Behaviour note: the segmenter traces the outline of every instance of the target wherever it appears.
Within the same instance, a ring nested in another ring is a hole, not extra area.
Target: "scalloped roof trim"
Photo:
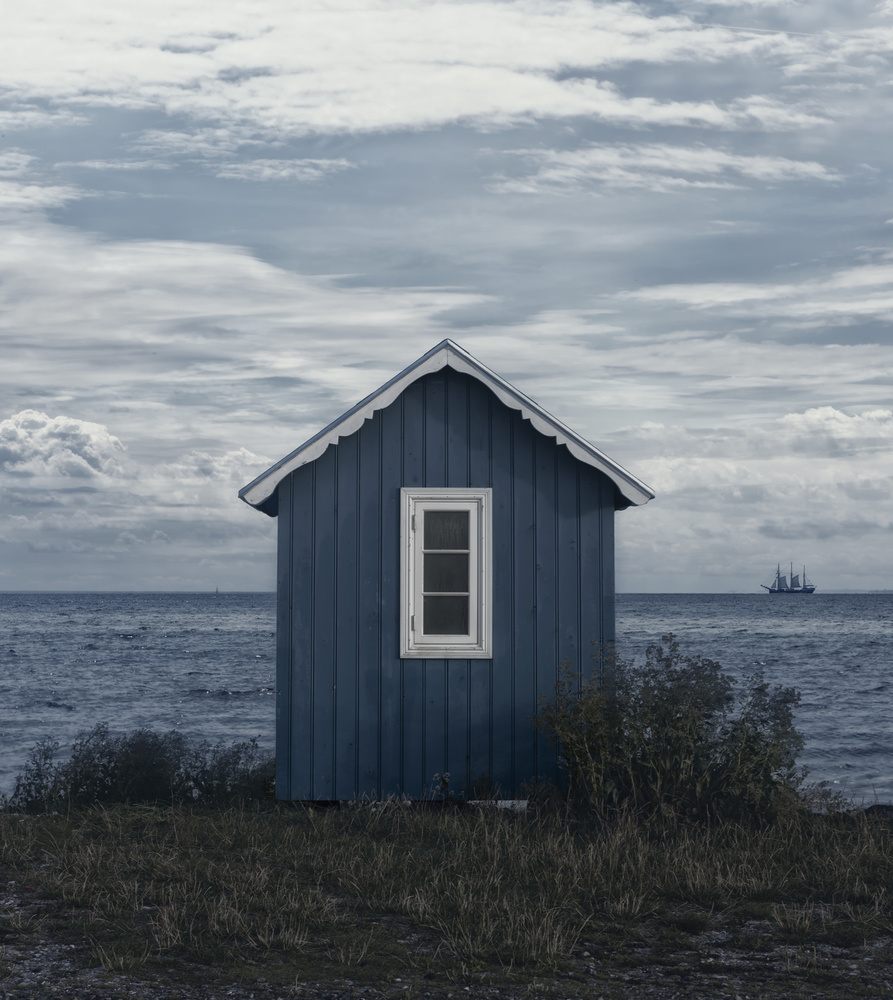
[[[519,412],[541,433],[565,445],[574,457],[604,473],[613,483],[628,505],[642,505],[655,497],[647,486],[562,422],[547,412],[530,398],[485,366],[457,344],[446,339],[335,420],[240,490],[238,496],[250,505],[275,517],[275,511],[264,509],[273,496],[280,482],[293,471],[321,457],[329,445],[356,432],[375,412],[391,405],[415,380],[448,366],[476,378],[492,391],[503,404]]]

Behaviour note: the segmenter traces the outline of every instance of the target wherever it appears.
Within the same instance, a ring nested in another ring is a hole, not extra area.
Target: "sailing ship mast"
[[[780,569],[780,563],[778,563],[775,578],[771,585],[759,584],[771,594],[811,594],[815,591],[816,587],[808,581],[805,571],[805,564],[802,569],[802,574],[793,574],[793,563],[790,562],[790,577],[782,576]]]

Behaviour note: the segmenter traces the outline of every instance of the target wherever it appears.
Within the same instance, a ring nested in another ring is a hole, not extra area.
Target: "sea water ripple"
[[[0,792],[9,792],[36,740],[51,735],[67,750],[77,733],[105,721],[118,734],[144,726],[212,741],[257,738],[262,747],[273,749],[275,662],[275,594],[65,593],[0,593]],[[642,658],[647,646],[672,631],[685,651],[713,657],[738,678],[762,668],[769,683],[797,687],[802,696],[796,722],[807,738],[802,761],[810,768],[810,778],[866,800],[893,801],[893,594],[816,594],[809,597],[754,595],[617,595],[617,640],[621,656]]]

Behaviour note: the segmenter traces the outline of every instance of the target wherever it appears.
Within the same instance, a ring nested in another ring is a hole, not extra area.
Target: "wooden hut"
[[[592,668],[592,644],[614,639],[614,512],[653,498],[645,485],[449,339],[445,340],[239,491],[244,501],[278,520],[278,552],[276,792],[279,799],[312,800],[431,796],[449,774],[449,793],[475,798],[484,786],[507,798],[523,797],[526,782],[558,778],[554,749],[532,723],[540,695],[552,693],[562,660],[585,672]]]

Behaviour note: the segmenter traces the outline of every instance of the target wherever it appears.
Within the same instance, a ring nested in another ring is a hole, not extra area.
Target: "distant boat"
[[[814,593],[816,586],[808,581],[804,566],[802,572],[802,579],[800,574],[794,575],[792,563],[790,574],[790,586],[786,577],[780,573],[780,564],[778,564],[775,578],[771,585],[759,584],[771,594],[810,594]]]

